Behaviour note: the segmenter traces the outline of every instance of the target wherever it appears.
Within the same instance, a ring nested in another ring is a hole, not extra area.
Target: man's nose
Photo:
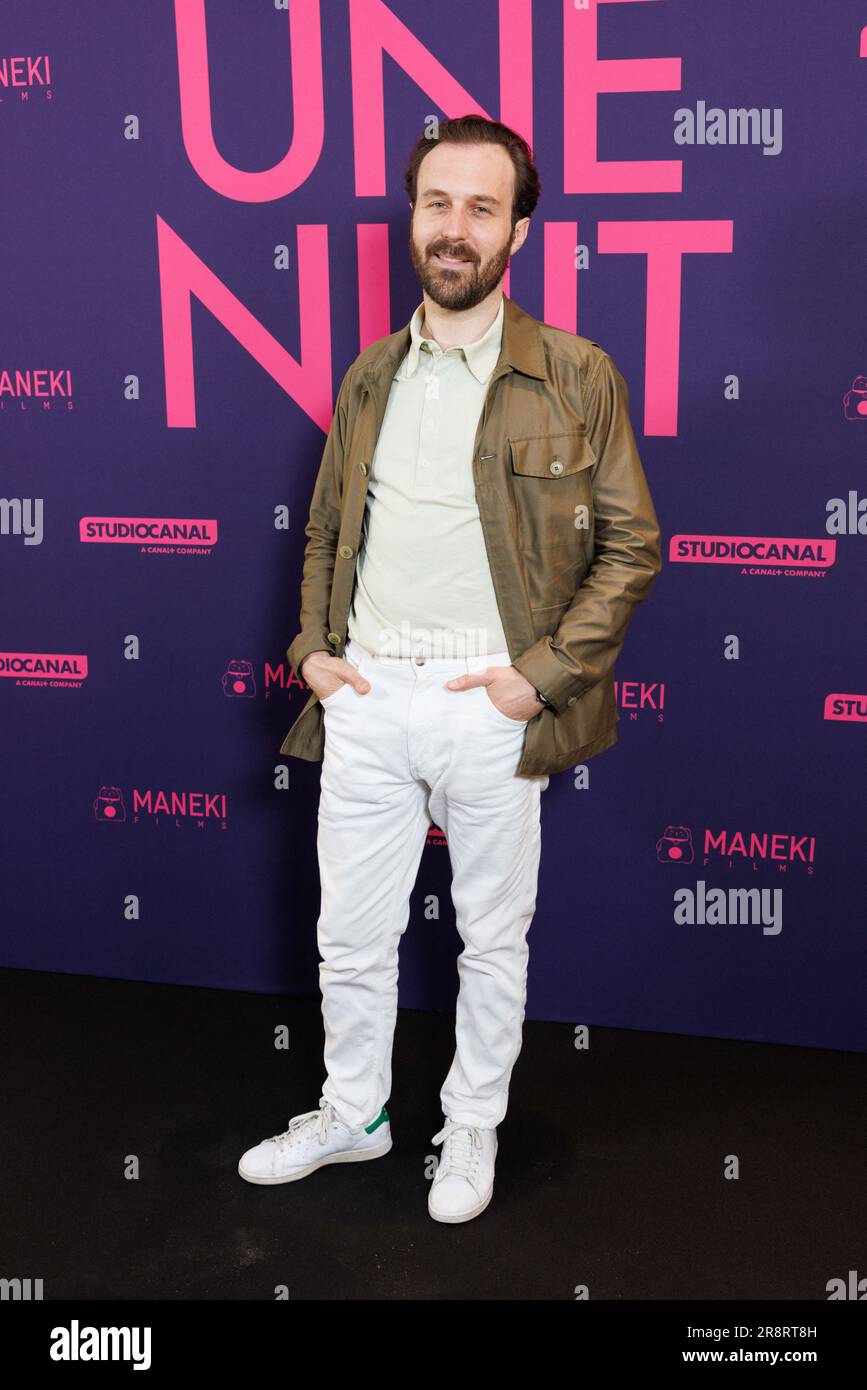
[[[467,221],[466,214],[461,210],[453,207],[448,216],[443,229],[443,234],[452,246],[463,246],[468,245],[467,232]]]

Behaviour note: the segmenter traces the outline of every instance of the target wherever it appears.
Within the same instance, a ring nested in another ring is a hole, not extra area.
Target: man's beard
[[[413,266],[424,291],[435,303],[448,310],[457,311],[473,308],[488,296],[503,277],[508,264],[513,233],[509,233],[509,238],[499,252],[480,268],[477,258],[468,248],[452,245],[442,239],[435,240],[420,254],[415,246],[411,225],[409,236],[409,246]],[[433,260],[433,255],[438,251],[448,255],[453,253],[468,258],[468,264],[462,268],[450,269]]]

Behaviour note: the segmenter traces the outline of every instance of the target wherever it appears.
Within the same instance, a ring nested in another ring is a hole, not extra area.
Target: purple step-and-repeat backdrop
[[[864,332],[864,180],[860,144],[867,94],[867,8],[862,1],[713,0],[437,0],[175,0],[6,0],[0,25],[2,570],[3,966],[314,996],[318,988],[316,820],[320,765],[281,756],[278,747],[309,692],[291,676],[284,651],[296,632],[307,509],[339,380],[364,345],[406,323],[422,296],[409,264],[403,169],[412,142],[432,120],[476,110],[516,127],[534,147],[544,189],[527,244],[511,263],[505,291],[534,316],[602,343],[628,380],[633,425],[664,533],[664,572],[634,619],[618,664],[619,744],[552,780],[543,798],[543,855],[527,1004],[529,1018],[864,1050],[865,572],[867,549],[867,345]],[[457,985],[448,845],[431,829],[402,946],[401,1005],[450,1009]]]

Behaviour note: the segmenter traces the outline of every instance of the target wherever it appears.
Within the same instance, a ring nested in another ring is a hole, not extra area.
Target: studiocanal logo
[[[83,654],[71,654],[36,652],[0,652],[0,678],[12,678],[17,686],[63,688],[80,688],[88,675],[88,657]]]
[[[832,721],[855,722],[867,722],[867,694],[833,693],[826,696],[824,706],[824,719]]]
[[[836,560],[836,543],[826,538],[803,538],[737,535],[689,534],[683,533],[672,536],[669,545],[669,560],[673,562],[741,566],[741,574],[753,576],[790,576],[822,578]]]
[[[142,554],[167,554],[210,555],[218,540],[218,525],[215,519],[163,517],[107,516],[84,516],[79,521],[79,539],[83,543],[138,545]]]
[[[224,830],[228,828],[228,800],[226,794],[200,791],[181,791],[132,788],[129,814],[122,787],[105,783],[100,789],[92,804],[93,819],[102,824],[142,824],[161,825],[170,820],[178,829],[187,826],[203,829],[209,826]]]

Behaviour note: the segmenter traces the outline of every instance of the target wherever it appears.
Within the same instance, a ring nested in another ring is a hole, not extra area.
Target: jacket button
[[[571,696],[567,701],[567,705],[571,706],[575,704],[577,700],[577,696]]]
[[[558,459],[556,459],[550,464],[549,469],[552,474],[557,475],[562,474],[564,467],[563,463]]]
[[[332,632],[327,635],[327,639],[330,643],[334,645],[338,645],[341,639],[338,634]]]
[[[362,461],[359,465],[359,469],[362,475],[366,476],[368,472],[368,464]]]
[[[342,545],[339,549],[340,556],[344,558],[351,558],[354,552],[352,547],[348,545]]]

